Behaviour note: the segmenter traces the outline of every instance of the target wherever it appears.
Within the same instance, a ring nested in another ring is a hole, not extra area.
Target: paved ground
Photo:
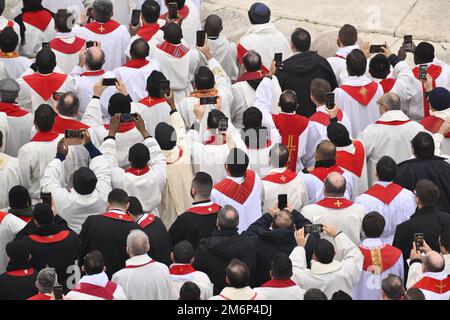
[[[450,63],[450,0],[323,0],[260,0],[268,5],[272,12],[272,20],[283,33],[288,37],[295,28],[300,26],[310,31],[313,38],[313,48],[326,57],[334,55],[336,48],[336,39],[339,28],[346,23],[354,24],[360,31],[360,40],[368,40],[375,44],[381,44],[386,41],[394,50],[398,50],[404,35],[413,34],[416,44],[424,40],[433,43],[436,49],[436,53],[439,58]],[[208,14],[215,13],[222,17],[224,21],[224,32],[232,41],[237,41],[249,25],[247,11],[250,6],[256,0],[203,0],[201,16],[203,20]],[[412,63],[410,55],[407,59]]]

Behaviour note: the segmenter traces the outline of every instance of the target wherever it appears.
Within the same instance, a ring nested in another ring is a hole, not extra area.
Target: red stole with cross
[[[385,186],[379,185],[381,184],[376,184],[373,186],[367,191],[364,193],[366,194],[376,198],[381,201],[387,205],[389,205],[397,196],[403,189],[404,188],[399,185],[394,183],[392,183],[384,187]]]
[[[261,180],[266,181],[267,181],[278,184],[286,184],[290,182],[296,178],[297,174],[294,172],[288,169],[281,173],[272,173],[268,175]]]
[[[443,294],[447,293],[450,289],[450,277],[448,277],[442,280],[440,280],[426,276],[425,276],[418,282],[412,287],[433,292],[437,294]]]
[[[59,88],[63,85],[69,75],[53,72],[52,74],[44,75],[39,73],[35,73],[30,75],[24,76],[23,79],[42,99],[46,101],[50,99],[53,93],[57,92]]]
[[[330,123],[330,116],[328,113],[319,111],[315,113],[308,119],[311,121],[322,124],[324,126],[328,126]],[[341,122],[343,118],[343,114],[342,110],[339,109],[337,114],[337,118],[339,122]]]
[[[146,217],[138,222],[138,223],[142,229],[143,229],[152,224],[156,219],[155,215],[149,213]]]
[[[158,98],[148,97],[140,100],[139,103],[140,103],[148,107],[152,107],[158,104],[166,102],[166,99],[164,98]]]
[[[221,206],[215,203],[210,204],[212,205],[206,206],[200,206],[200,205],[192,207],[186,210],[185,212],[193,213],[201,215],[207,215],[217,213],[221,208]]]
[[[8,117],[22,117],[28,114],[30,113],[20,108],[19,106],[12,103],[10,103],[0,102],[0,112],[4,112]]]
[[[367,106],[372,100],[376,93],[378,89],[378,85],[377,83],[372,81],[372,82],[366,85],[362,86],[355,86],[343,85],[339,87],[343,90],[359,103],[365,106]]]
[[[365,156],[365,152],[363,144],[357,140],[353,140],[353,144],[355,149],[355,153],[353,154],[349,152],[341,150],[336,152],[336,164],[341,167],[351,172],[359,177],[361,177],[364,165]]]
[[[317,205],[328,208],[335,209],[344,209],[349,207],[353,205],[354,203],[344,198],[324,198],[324,199],[316,203]]]
[[[116,22],[116,21],[112,19],[105,23],[100,23],[96,21],[94,21],[83,26],[92,32],[93,32],[97,34],[108,34],[114,31],[119,27],[120,27],[120,23]]]
[[[360,245],[359,248],[364,257],[363,270],[371,272],[375,274],[379,274],[387,270],[393,266],[400,258],[402,253],[401,250],[390,245],[384,244],[382,247],[368,248]]]
[[[253,190],[254,185],[255,181],[255,172],[251,170],[247,170],[245,176],[244,180],[240,185],[232,180],[227,178],[222,181],[214,186],[214,188],[226,196],[241,204],[243,204],[248,198]]]
[[[432,84],[433,89],[436,88],[436,79],[441,75],[442,71],[442,67],[432,64],[428,67],[427,72],[432,78],[433,79]],[[430,109],[428,101],[426,95],[426,90],[424,85],[422,82],[423,95],[423,99],[424,115],[425,117],[430,115]],[[415,67],[413,70],[413,73],[417,80],[418,78],[419,80],[419,67]]]
[[[424,126],[424,128],[433,133],[437,133],[444,122],[444,120],[442,118],[434,116],[435,115],[431,115],[426,117],[421,120],[420,124]],[[445,135],[446,138],[450,138],[450,132]]]

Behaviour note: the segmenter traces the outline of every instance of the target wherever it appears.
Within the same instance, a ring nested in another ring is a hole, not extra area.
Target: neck
[[[125,212],[127,211],[127,209],[123,207],[116,206],[112,206],[108,209],[109,211],[113,210],[117,210]]]
[[[203,197],[197,196],[195,195],[193,200],[195,201],[193,202],[197,202],[208,201],[210,200],[210,197]]]
[[[326,193],[325,191],[324,195],[325,197],[334,198],[343,198],[344,196],[344,194],[334,194]]]

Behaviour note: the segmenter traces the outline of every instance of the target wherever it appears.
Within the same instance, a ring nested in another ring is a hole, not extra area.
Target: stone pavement
[[[386,41],[395,53],[402,43],[404,35],[412,34],[416,44],[421,41],[427,41],[435,45],[437,58],[450,63],[450,0],[337,0],[258,0],[265,3],[272,9],[272,21],[277,27],[289,39],[291,32],[297,27],[303,27],[311,33],[313,41],[312,48],[325,57],[334,56],[336,49],[336,41],[338,30],[344,23],[349,23],[357,27],[360,32],[360,40],[369,40],[373,44],[382,44]],[[237,41],[245,32],[249,24],[247,10],[255,0],[203,0],[201,14],[203,20],[208,14],[215,13],[222,17],[224,21],[224,33],[230,40]],[[412,58],[410,53],[407,60],[412,64]]]

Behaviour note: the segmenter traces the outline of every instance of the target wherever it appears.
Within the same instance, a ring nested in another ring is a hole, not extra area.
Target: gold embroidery
[[[367,94],[368,90],[364,87],[362,87],[359,92],[360,92],[361,95],[365,96]]]
[[[372,273],[377,274],[381,274],[383,271],[382,257],[380,248],[374,248],[370,250],[372,260],[372,264],[373,270],[372,268]]]

